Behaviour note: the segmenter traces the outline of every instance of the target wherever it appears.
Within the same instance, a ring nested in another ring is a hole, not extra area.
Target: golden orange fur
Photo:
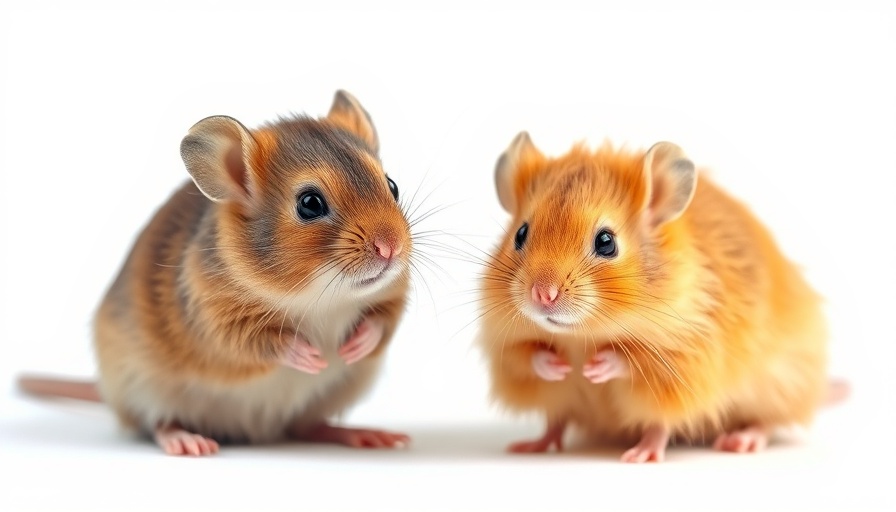
[[[692,198],[680,215],[666,222],[657,222],[655,201],[669,194],[670,183],[645,172],[645,152],[616,149],[607,144],[592,152],[581,144],[555,159],[544,156],[525,138],[501,158],[496,178],[502,202],[512,215],[502,242],[495,248],[481,284],[483,318],[479,342],[491,366],[492,396],[509,411],[545,413],[549,424],[572,423],[596,438],[633,438],[652,425],[666,426],[676,437],[699,441],[752,424],[767,428],[795,423],[808,424],[826,391],[826,333],[818,296],[781,252],[769,232],[748,209],[699,172]],[[552,331],[529,314],[531,287],[544,282],[558,283],[562,310],[577,320],[573,329]],[[594,385],[581,375],[583,365],[594,353],[610,346],[630,365],[631,377]],[[550,347],[574,368],[563,381],[543,381],[532,371],[532,355],[541,347]],[[606,227],[616,234],[618,256],[609,260],[595,256],[593,246],[596,231]],[[529,231],[522,250],[515,249],[515,232],[526,221]]]

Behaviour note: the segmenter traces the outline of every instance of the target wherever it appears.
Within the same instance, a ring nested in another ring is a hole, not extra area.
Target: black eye
[[[597,255],[607,258],[612,258],[616,256],[618,252],[617,246],[614,235],[610,231],[603,229],[597,235],[595,239],[595,251]]]
[[[525,242],[527,237],[528,231],[528,224],[524,223],[518,230],[515,236],[515,246],[516,250],[520,250]]]
[[[310,220],[327,215],[329,211],[328,207],[322,195],[316,192],[306,192],[299,197],[297,208],[298,215],[304,220]]]
[[[395,200],[397,201],[399,196],[399,193],[397,185],[392,179],[387,176],[387,180],[388,186]]]

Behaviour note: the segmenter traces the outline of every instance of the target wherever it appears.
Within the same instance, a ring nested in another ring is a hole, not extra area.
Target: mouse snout
[[[387,240],[382,238],[376,238],[373,243],[376,254],[381,258],[388,261],[396,257],[401,254],[403,247],[400,242]]]
[[[537,283],[532,286],[531,294],[533,301],[537,304],[545,308],[552,308],[556,303],[559,297],[559,287],[555,284],[546,285],[541,283]]]
[[[373,251],[376,255],[378,259],[386,262],[390,262],[399,256],[404,249],[404,245],[398,240],[392,237],[387,237],[379,236],[373,239]]]

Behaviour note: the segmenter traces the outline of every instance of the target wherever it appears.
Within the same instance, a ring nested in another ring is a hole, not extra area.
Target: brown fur
[[[502,202],[513,216],[482,280],[482,307],[484,314],[480,343],[491,366],[492,396],[511,412],[538,411],[554,422],[567,420],[600,438],[632,437],[649,425],[667,425],[676,436],[697,441],[750,424],[772,427],[794,423],[809,424],[826,391],[826,332],[818,296],[781,252],[769,232],[749,210],[700,173],[692,201],[678,218],[659,224],[651,217],[656,200],[670,193],[668,182],[645,176],[645,153],[615,149],[606,143],[594,152],[579,144],[564,155],[550,159],[530,145],[498,162],[511,167],[497,173]],[[522,311],[534,282],[559,282],[563,307],[581,318],[572,332],[550,332]],[[582,365],[597,351],[610,346],[630,363],[632,377],[595,385],[581,376]],[[531,369],[532,352],[542,345],[553,347],[574,369],[562,382],[542,381]],[[593,237],[602,225],[616,233],[620,253],[613,259],[601,259],[593,253]],[[521,252],[514,249],[514,235],[523,222],[529,222],[528,238]]]
[[[126,425],[150,432],[160,424],[175,424],[201,435],[234,440],[269,441],[318,423],[354,404],[373,382],[383,354],[403,314],[409,283],[410,232],[407,220],[388,188],[386,177],[376,153],[378,141],[369,117],[352,96],[340,91],[327,118],[291,117],[249,131],[230,118],[211,118],[199,122],[184,140],[183,157],[194,180],[186,183],[161,206],[139,236],[98,311],[95,321],[95,344],[100,370],[99,391]],[[348,367],[334,353],[364,316],[383,318],[386,328],[380,345],[366,358]],[[375,291],[355,292],[354,281],[369,274],[374,265],[376,237],[404,246],[391,280]],[[326,355],[330,365],[319,375],[305,375],[280,364],[296,331]],[[296,212],[297,197],[310,186],[322,193],[332,214],[310,223],[300,220]],[[202,406],[213,412],[195,413]]]

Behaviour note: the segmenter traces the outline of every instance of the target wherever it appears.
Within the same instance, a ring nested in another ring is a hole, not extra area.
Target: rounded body
[[[200,436],[206,454],[215,446],[202,439],[262,442],[326,431],[326,420],[355,403],[370,386],[404,309],[409,283],[410,230],[395,182],[386,175],[377,156],[379,141],[369,116],[352,95],[339,90],[326,118],[286,117],[251,131],[229,116],[211,116],[195,124],[181,142],[181,154],[192,179],[171,196],[145,227],[98,310],[95,322],[95,343],[100,372],[99,391],[125,424],[151,434],[171,453],[184,453],[183,436]],[[356,445],[351,429],[342,429],[340,440]]]
[[[698,442],[751,424],[769,427],[810,422],[826,391],[827,338],[819,297],[780,251],[769,232],[749,210],[701,175],[690,200],[679,216],[660,224],[650,224],[650,211],[658,211],[662,203],[651,204],[639,180],[644,155],[627,155],[605,148],[592,155],[578,149],[554,161],[532,154],[518,164],[516,190],[524,191],[505,239],[496,247],[482,282],[483,319],[479,342],[490,364],[494,400],[512,412],[543,412],[551,423],[572,423],[594,438],[630,441],[651,425],[663,426],[677,437]],[[568,300],[570,311],[582,311],[573,329],[555,329],[527,312],[529,287],[544,274],[559,283],[559,301]],[[598,351],[610,349],[627,363],[629,377],[595,384],[582,376],[583,367]],[[582,253],[578,245],[579,230],[587,236],[612,221],[620,246],[618,258],[608,259]],[[544,349],[554,352],[573,369],[560,381],[547,381],[533,371],[533,354]],[[519,232],[514,246],[514,231],[526,221],[528,244],[521,247]]]
[[[226,258],[217,252],[222,240],[214,230],[218,205],[204,197],[191,181],[178,190],[156,214],[139,237],[120,272],[103,301],[95,321],[95,345],[99,361],[101,397],[113,407],[125,424],[150,433],[159,424],[175,422],[194,432],[219,439],[259,442],[278,440],[296,425],[312,425],[347,408],[367,390],[376,374],[387,339],[371,355],[349,367],[335,356],[337,348],[345,341],[364,314],[375,308],[388,308],[396,313],[386,329],[390,336],[396,327],[408,284],[406,276],[384,292],[363,298],[304,296],[297,294],[292,301],[261,296],[232,277]],[[289,327],[314,338],[330,366],[315,376],[281,365],[275,356],[279,348],[271,336]]]

